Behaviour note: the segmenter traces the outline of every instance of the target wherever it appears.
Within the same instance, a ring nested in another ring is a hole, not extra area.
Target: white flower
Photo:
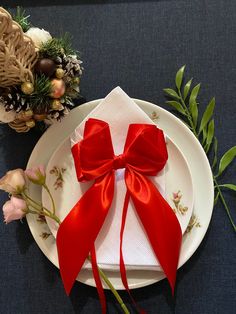
[[[16,116],[16,112],[13,110],[8,111],[8,112],[6,111],[4,106],[0,103],[0,122],[7,123],[9,123],[13,121],[14,119],[15,121]]]
[[[42,29],[35,27],[31,27],[25,34],[30,37],[33,41],[36,47],[38,48],[43,44],[51,39],[52,39],[52,37],[49,32],[48,32],[43,29]]]

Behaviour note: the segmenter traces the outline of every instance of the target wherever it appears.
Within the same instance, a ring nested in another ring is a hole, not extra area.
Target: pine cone
[[[72,78],[83,75],[82,74],[82,72],[81,63],[83,62],[76,58],[78,57],[74,55],[67,55],[69,56],[64,55],[63,58],[58,58],[57,63],[58,61],[58,64],[64,71],[65,72],[64,77],[65,82],[68,83],[70,82]]]
[[[22,110],[27,110],[30,108],[30,104],[28,99],[21,94],[17,89],[14,89],[14,92],[13,90],[6,93],[2,96],[1,95],[1,99],[4,104],[6,111],[9,111],[14,109],[17,113],[21,111]]]

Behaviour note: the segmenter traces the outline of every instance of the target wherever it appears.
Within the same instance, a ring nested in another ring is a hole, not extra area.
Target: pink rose
[[[18,220],[23,218],[26,214],[28,210],[26,202],[22,199],[17,197],[12,196],[10,200],[8,201],[3,205],[3,209],[4,221],[6,224],[14,220]]]
[[[3,176],[0,180],[0,189],[4,190],[5,191],[14,195],[19,194],[23,191],[26,183],[25,178],[24,171],[21,169],[14,169],[16,170],[8,171],[5,176]]]
[[[30,169],[26,169],[25,172],[25,173],[29,180],[36,184],[40,185],[44,185],[45,183],[46,176],[44,167],[43,165],[39,165],[39,166],[34,167]]]

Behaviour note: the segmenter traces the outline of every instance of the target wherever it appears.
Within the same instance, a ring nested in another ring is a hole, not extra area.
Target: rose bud
[[[3,176],[0,180],[0,189],[12,194],[15,195],[19,194],[24,190],[26,182],[25,179],[24,171],[21,169],[17,169],[9,171],[8,171],[5,176]]]
[[[43,165],[39,165],[39,166],[34,167],[30,169],[26,169],[25,172],[25,173],[29,180],[35,184],[42,185],[46,184],[45,183],[46,176],[44,167]]]
[[[23,218],[26,214],[28,211],[27,205],[25,201],[23,199],[16,197],[12,196],[11,199],[4,204],[2,209],[3,211],[4,221],[6,224],[14,220],[18,220]]]

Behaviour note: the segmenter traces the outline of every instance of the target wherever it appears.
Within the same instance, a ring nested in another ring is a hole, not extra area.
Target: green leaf
[[[184,101],[188,95],[190,88],[191,87],[192,79],[190,79],[186,84],[184,88],[184,96],[183,94]]]
[[[213,119],[209,122],[208,127],[207,133],[206,144],[205,149],[206,153],[208,152],[212,143],[213,138],[214,134],[215,127],[214,125],[214,121]]]
[[[177,89],[180,89],[182,83],[184,71],[185,69],[185,65],[181,67],[178,71],[176,75],[175,81]]]
[[[197,124],[198,114],[198,106],[196,101],[192,101],[189,106],[190,112],[192,116],[194,126],[196,129]]]
[[[190,93],[189,103],[191,106],[191,103],[196,102],[196,99],[198,95],[200,88],[201,84],[197,84],[192,90],[191,95]]]
[[[232,190],[236,192],[236,185],[232,184],[223,184],[218,186],[222,187]]]
[[[229,165],[234,159],[236,156],[236,146],[233,147],[226,152],[221,159],[220,162],[219,166],[219,170],[217,176],[221,175],[223,172]]]
[[[211,118],[213,114],[215,105],[215,98],[212,98],[207,107],[203,115],[200,126],[199,130],[199,134],[201,133],[206,126],[209,121]]]
[[[218,145],[218,141],[216,137],[214,137],[214,157],[212,165],[212,169],[214,169],[217,163],[217,157]]]
[[[175,101],[167,101],[166,103],[170,105],[175,108],[178,112],[184,115],[186,115],[184,108],[182,106],[179,102]]]
[[[217,204],[219,196],[220,193],[218,192],[214,200],[214,206]]]
[[[163,90],[165,91],[164,92],[173,98],[180,99],[179,95],[177,94],[175,90],[168,88],[167,88]]]
[[[203,132],[202,141],[202,145],[203,147],[205,143],[207,138],[207,124],[205,128],[204,126]]]

